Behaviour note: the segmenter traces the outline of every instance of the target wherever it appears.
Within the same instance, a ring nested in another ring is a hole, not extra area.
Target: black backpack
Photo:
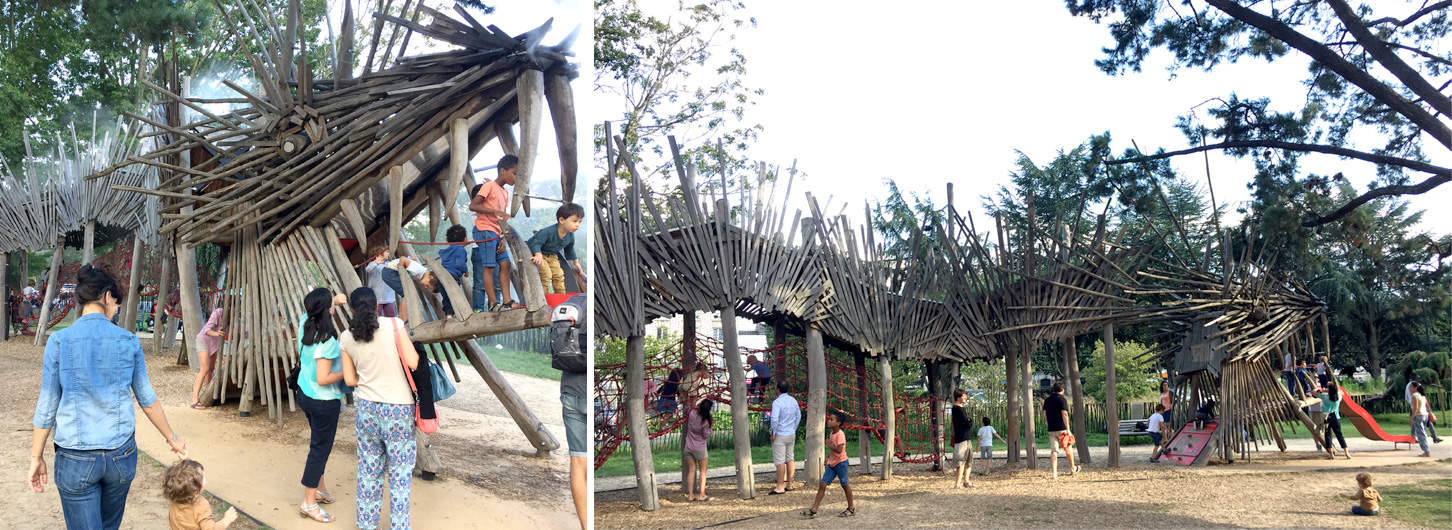
[[[583,373],[587,371],[585,324],[584,320],[586,308],[585,295],[576,294],[552,310],[549,334],[551,349],[551,367],[567,373]]]

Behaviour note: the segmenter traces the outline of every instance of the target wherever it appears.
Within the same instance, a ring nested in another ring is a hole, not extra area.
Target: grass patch
[[[545,379],[559,381],[561,372],[551,366],[551,356],[547,353],[528,352],[509,349],[497,349],[490,347],[482,347],[485,353],[498,370]],[[470,366],[469,362],[464,357],[459,357],[454,360],[463,366]]]
[[[1384,516],[1390,517],[1420,526],[1445,528],[1452,525],[1452,503],[1448,503],[1452,496],[1452,479],[1442,479],[1416,483],[1378,488],[1384,500],[1380,507]]]
[[[595,477],[631,476],[635,474],[632,454],[629,444],[624,444],[595,473]],[[679,448],[653,449],[652,456],[657,472],[682,471],[681,453]],[[733,448],[714,448],[708,450],[708,467],[713,469],[721,466],[735,467],[735,453]],[[754,445],[752,449],[752,464],[768,463],[772,462],[771,447],[767,445]],[[849,457],[855,458],[860,455],[856,436],[849,432],[846,452]],[[876,457],[882,456],[884,447],[874,438],[870,440],[872,455]],[[803,454],[805,440],[799,437],[796,448],[798,458]]]

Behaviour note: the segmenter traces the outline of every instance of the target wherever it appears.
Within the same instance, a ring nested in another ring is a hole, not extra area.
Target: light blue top
[[[131,404],[132,395],[140,406],[149,407],[158,399],[147,374],[144,355],[137,336],[112,323],[102,313],[91,313],[79,317],[74,324],[51,335],[44,350],[40,392],[33,420],[33,427],[54,430],[55,443],[61,447],[76,450],[117,449],[133,436],[135,429],[135,414]]]
[[[772,416],[771,435],[782,436],[795,436],[801,417],[801,411],[798,401],[788,394],[783,393],[773,401],[771,412]]]
[[[1329,399],[1329,395],[1324,392],[1320,393],[1321,403],[1321,412],[1328,414],[1339,414],[1339,407],[1342,401],[1342,395],[1338,393],[1337,399],[1333,401]]]
[[[338,341],[335,337],[321,343],[306,346],[302,344],[303,328],[308,316],[304,315],[299,319],[298,344],[301,367],[298,377],[298,386],[308,397],[317,400],[339,400],[343,398],[343,394],[340,381],[327,385],[318,385],[317,380],[317,359],[329,359],[333,360],[330,373],[341,373],[341,349]]]

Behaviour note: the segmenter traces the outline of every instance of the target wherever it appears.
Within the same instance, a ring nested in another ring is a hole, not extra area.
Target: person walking
[[[1413,405],[1413,386],[1420,383],[1416,375],[1412,374],[1408,376],[1408,382],[1405,389],[1405,398],[1409,405]],[[1442,439],[1437,434],[1435,428],[1435,422],[1428,421],[1423,425],[1426,431],[1434,443],[1441,443]],[[1425,398],[1425,394],[1422,396]],[[1430,415],[1427,417],[1430,419]]]
[[[1057,479],[1058,457],[1061,448],[1058,439],[1061,434],[1068,430],[1069,418],[1067,401],[1064,397],[1064,388],[1062,382],[1055,382],[1052,387],[1052,392],[1045,400],[1043,408],[1047,425],[1048,437],[1051,453],[1050,457],[1052,478]],[[1064,450],[1065,455],[1068,459],[1070,476],[1076,474],[1080,467],[1076,465],[1073,452]]]
[[[1422,451],[1419,457],[1430,457],[1429,447],[1427,439],[1426,425],[1429,419],[1430,412],[1425,394],[1424,386],[1419,382],[1415,382],[1412,387],[1410,415],[1411,435],[1417,442]]]
[[[1321,402],[1321,411],[1325,415],[1324,436],[1323,446],[1328,454],[1328,459],[1335,459],[1335,452],[1331,444],[1333,431],[1345,458],[1350,458],[1346,443],[1342,433],[1339,413],[1339,409],[1342,399],[1337,386],[1332,385],[1326,387],[1319,395]]]
[[[773,461],[775,465],[777,478],[776,485],[769,495],[783,494],[794,489],[794,447],[797,429],[801,419],[801,410],[798,401],[789,394],[789,386],[786,381],[780,381],[776,384],[780,395],[773,401],[771,413],[771,437]]]
[[[390,495],[389,518],[391,529],[410,529],[409,498],[417,451],[414,433],[414,399],[406,370],[417,370],[420,356],[408,338],[402,321],[395,317],[381,317],[376,314],[377,301],[371,288],[361,287],[349,293],[348,304],[353,313],[349,328],[339,336],[345,384],[355,387],[355,425],[357,440],[357,526],[363,529],[378,528],[381,518],[382,492],[386,482]]]
[[[31,490],[39,494],[48,480],[43,452],[53,431],[55,438],[55,480],[67,529],[115,529],[121,524],[138,457],[135,436],[135,416],[131,403],[132,398],[177,455],[186,456],[186,442],[171,427],[148,377],[144,354],[137,336],[111,323],[125,299],[122,289],[108,273],[87,263],[77,271],[76,293],[83,312],[74,324],[51,335],[46,343],[41,374],[41,385],[33,419],[33,431],[28,480]]]
[[[327,488],[323,474],[333,447],[343,396],[341,351],[332,317],[334,308],[347,302],[341,294],[336,296],[327,288],[316,288],[304,297],[305,314],[300,319],[298,336],[299,370],[296,382],[298,391],[297,402],[308,420],[310,428],[310,444],[301,480],[304,491],[299,511],[302,515],[324,523],[334,521],[333,516],[321,508],[319,504],[331,504],[336,501]]]

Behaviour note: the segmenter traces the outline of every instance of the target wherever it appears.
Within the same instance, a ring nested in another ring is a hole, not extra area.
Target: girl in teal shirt
[[[305,296],[304,303],[306,314],[300,319],[298,341],[300,367],[297,384],[299,388],[298,403],[308,419],[311,431],[310,446],[301,482],[305,489],[299,513],[320,522],[331,522],[334,517],[321,508],[318,503],[331,504],[335,499],[326,489],[323,479],[324,469],[334,441],[343,395],[341,384],[342,376],[341,350],[333,323],[333,308],[347,301],[341,294],[336,296],[325,288],[316,288]]]

